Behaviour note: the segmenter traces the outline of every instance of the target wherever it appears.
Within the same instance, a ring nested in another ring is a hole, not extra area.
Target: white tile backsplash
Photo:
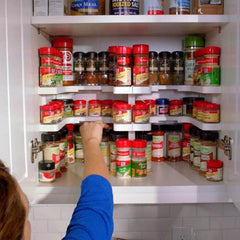
[[[172,240],[172,227],[175,226],[181,227],[186,226],[192,226],[195,232],[195,240],[239,240],[240,232],[240,214],[234,205],[229,203],[224,204],[174,204],[152,205],[115,205],[114,212],[114,221],[115,223],[113,236],[120,237],[130,240]],[[32,224],[32,240],[49,240],[47,239],[56,240],[60,239],[64,236],[73,211],[75,207],[75,204],[49,205],[43,205],[45,204],[31,206],[29,218]]]

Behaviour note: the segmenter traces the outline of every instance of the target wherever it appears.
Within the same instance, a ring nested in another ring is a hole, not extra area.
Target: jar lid
[[[55,109],[58,109],[63,107],[63,105],[61,103],[57,102],[50,102],[49,105],[51,105],[55,106]]]
[[[76,100],[75,99],[74,104],[86,104],[86,100]]]
[[[111,53],[116,53],[116,50],[117,46],[109,46],[108,48],[108,52]]]
[[[55,51],[56,56],[61,57],[59,58],[63,59],[63,53],[60,51],[56,49],[56,53]]]
[[[217,104],[208,102],[204,102],[203,107],[206,109],[220,109],[220,104]]]
[[[103,51],[98,53],[99,58],[108,58],[108,52],[107,51]]]
[[[106,100],[102,100],[101,104],[102,102],[102,105],[112,105],[112,100],[108,99],[104,99]]]
[[[221,48],[216,46],[207,46],[209,47],[205,47],[203,50],[203,54],[205,55],[209,54],[213,54],[220,55]]]
[[[152,141],[152,132],[144,132],[140,131],[142,132],[136,132],[136,139],[142,139],[148,141]]]
[[[182,102],[185,103],[193,103],[194,99],[194,97],[184,97],[183,99],[182,97]]]
[[[202,108],[204,105],[205,101],[194,101],[193,104],[197,107]]]
[[[158,57],[158,53],[155,51],[150,51],[149,54],[149,58],[157,58]]]
[[[131,47],[125,46],[117,46],[116,50],[116,54],[127,54],[131,55],[132,52]]]
[[[149,45],[143,44],[135,44],[137,45],[133,45],[133,54],[149,54]]]
[[[191,136],[200,137],[201,130],[198,128],[194,126],[192,127],[190,127],[189,131]]]
[[[202,131],[200,135],[200,139],[204,140],[215,141],[219,139],[219,133],[214,131]]]
[[[64,138],[65,138],[68,133],[68,131],[67,127],[64,126],[61,130],[60,128],[60,131],[59,131],[63,139]]]
[[[158,98],[160,99],[156,99],[156,104],[159,105],[166,105],[164,104],[168,105],[169,103],[169,99],[165,98]]]
[[[101,101],[99,100],[89,100],[89,104],[101,104]]]
[[[187,36],[186,38],[185,36],[184,45],[186,47],[203,47],[205,46],[205,42],[203,37],[199,36]]]
[[[182,100],[170,100],[170,105],[182,105]]]
[[[41,75],[46,74],[52,74],[56,73],[56,69],[51,67],[40,67],[40,73]]]
[[[168,124],[170,125],[166,125],[164,126],[166,131],[182,131],[182,124]]]
[[[41,47],[43,48],[39,48],[39,55],[55,55],[56,53],[56,48],[52,47]]]
[[[127,103],[121,102],[116,102],[118,103],[114,103],[114,107],[118,109],[124,109],[131,110],[131,105]]]
[[[171,53],[167,51],[163,51],[159,53],[159,57],[162,58],[170,58],[171,54]]]
[[[114,142],[118,139],[123,138],[127,138],[128,136],[128,132],[114,132],[112,129],[110,132],[110,141],[114,141]]]
[[[73,57],[76,59],[81,59],[85,58],[85,53],[83,52],[74,52]]]
[[[136,110],[148,110],[149,109],[149,105],[145,104],[135,104],[134,106],[133,104],[133,109]]]
[[[46,132],[48,133],[43,133],[41,134],[41,138],[42,142],[50,142],[48,141],[52,142],[59,141],[61,140],[61,136],[60,132]]]
[[[69,132],[74,131],[74,124],[67,124],[64,126],[66,126]]]
[[[119,138],[121,139],[117,139],[116,142],[116,147],[119,148],[124,148],[131,147],[132,143],[129,139],[125,138],[126,139],[123,138]]]
[[[60,100],[53,100],[48,104],[52,104],[56,103],[61,105],[62,108],[64,106],[64,102]]]
[[[206,99],[203,97],[194,97],[194,101],[204,101]]]
[[[57,48],[62,48],[60,47],[67,48],[72,48],[73,46],[73,39],[69,38],[55,38],[53,41],[53,46]]]
[[[73,104],[74,100],[73,102],[73,99],[63,99],[61,100],[65,103],[63,104]]]
[[[76,123],[78,124],[74,124],[74,131],[75,133],[79,133],[80,135],[80,129],[81,123]]]
[[[151,99],[147,99],[143,101],[145,102],[143,103],[148,104],[156,104],[156,100]]]
[[[204,55],[204,48],[200,48],[202,49],[199,49],[195,51],[194,51],[193,55],[195,59],[196,58]]]
[[[172,55],[173,59],[183,58],[184,56],[184,52],[180,51],[176,51],[172,52]]]
[[[146,148],[147,144],[146,140],[140,139],[136,139],[132,141],[132,147],[135,148]]]
[[[135,100],[135,104],[144,104],[144,101],[142,100]]]
[[[86,55],[87,58],[97,58],[97,52],[92,52],[94,51],[90,52],[87,52]]]
[[[207,162],[207,168],[222,168],[223,166],[223,161],[217,160],[210,160],[208,161]]]
[[[55,163],[53,161],[49,160],[45,160],[43,161],[44,160],[38,162],[38,166],[39,170],[47,171],[50,170],[54,170],[55,168]]]
[[[48,104],[40,106],[40,110],[43,111],[53,111],[57,109],[55,108],[57,108],[55,104]]]
[[[159,124],[155,123],[157,124],[152,124],[151,129],[153,131],[165,131],[165,125],[161,124]]]
[[[183,123],[182,128],[183,126],[183,130],[187,131],[191,130],[190,129],[193,125],[190,123]]]

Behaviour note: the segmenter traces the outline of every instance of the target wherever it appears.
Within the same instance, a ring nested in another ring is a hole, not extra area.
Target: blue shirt
[[[68,227],[66,235],[62,240],[110,240],[112,236],[113,230],[113,201],[112,188],[108,180],[101,176],[97,175],[90,175],[82,182],[81,191],[81,195],[72,216],[72,218]]]

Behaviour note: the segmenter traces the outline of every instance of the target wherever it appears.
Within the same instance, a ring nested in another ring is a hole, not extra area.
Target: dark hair
[[[26,210],[21,199],[21,195],[17,188],[17,184],[15,179],[11,175],[1,160],[0,161],[0,240],[8,240],[12,239],[17,240],[22,240],[23,237],[24,227],[26,216]]]

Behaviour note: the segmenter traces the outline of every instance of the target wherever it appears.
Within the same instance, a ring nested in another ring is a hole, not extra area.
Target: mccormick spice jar
[[[61,101],[53,101],[48,104],[50,105],[54,105],[56,109],[55,110],[55,118],[56,122],[61,122],[63,117],[63,109],[64,103]]]
[[[211,160],[207,162],[207,166],[206,179],[210,181],[216,182],[224,180],[223,179],[223,162],[219,160]]]
[[[125,123],[123,124],[131,123],[132,119],[132,116],[131,105],[127,103],[123,102],[114,102],[113,105],[113,122],[116,123]]]
[[[38,168],[39,172],[38,174],[39,182],[48,183],[54,182],[56,177],[55,163],[53,161],[49,160],[43,160],[38,163]]]
[[[74,107],[74,103],[73,99],[60,99],[64,102],[63,111],[63,116],[66,117],[72,117],[73,115]]]
[[[110,5],[109,10],[110,11],[110,15],[139,15],[139,9],[140,1],[138,0],[111,0],[109,1]]]
[[[184,14],[190,14],[190,0],[182,0],[178,1],[174,0],[170,0],[169,7],[169,14],[183,15]]]
[[[148,86],[149,84],[149,68],[148,64],[149,58],[149,45],[139,44],[137,45],[133,45],[134,64],[133,71],[133,85],[138,86]]]
[[[160,115],[168,115],[169,111],[169,99],[163,98],[158,98],[160,99],[156,99],[156,107],[158,117]]]
[[[86,116],[86,100],[75,100],[74,103],[74,109],[73,107],[74,116]]]
[[[164,13],[164,0],[144,0],[144,14],[147,15],[163,15]]]
[[[203,112],[202,121],[208,123],[219,123],[220,121],[220,105],[218,104],[206,102],[204,102],[203,105]]]
[[[57,122],[56,119],[55,113],[56,111],[56,105],[47,104],[45,105],[40,106],[40,122],[43,124],[55,124]]]
[[[193,103],[192,116],[193,118],[197,118],[198,104],[201,100],[203,103],[204,99],[203,97],[195,97]]]
[[[112,115],[112,100],[102,100],[101,103],[101,116],[111,117]]]
[[[96,85],[98,84],[98,80],[97,63],[97,53],[95,52],[88,52],[86,55],[86,77],[87,85]]]
[[[116,48],[118,47],[114,46],[109,46],[108,50],[109,58],[109,86],[114,86],[115,84],[115,77],[116,61]]]
[[[55,87],[57,86],[56,75],[56,68],[50,67],[40,67],[40,79],[39,86],[42,87]]]
[[[158,69],[158,53],[154,51],[150,51],[149,54],[149,84],[152,85],[158,85],[159,83],[159,79],[158,74],[159,76]]]
[[[132,177],[146,177],[147,175],[147,163],[145,154],[145,150],[147,145],[147,143],[145,140],[139,139],[134,139],[136,140],[132,141],[132,166],[131,171]]]
[[[159,55],[160,71],[160,75],[159,77],[161,86],[162,85],[170,85],[171,83],[171,78],[170,73],[171,75],[170,68],[170,61],[171,53],[166,51],[162,52],[160,52]]]
[[[67,146],[66,159],[66,163],[67,165],[71,164],[75,162],[75,156],[74,139],[74,125],[72,124],[66,124],[66,126],[68,130],[67,137],[66,135],[67,142]]]
[[[109,81],[109,67],[108,52],[104,52],[104,51],[98,54],[99,63],[99,67],[98,80],[100,85],[108,85]]]
[[[81,52],[76,52],[73,54],[74,60],[74,83],[77,85],[85,85],[86,83],[86,66],[85,53]]]
[[[101,101],[99,100],[89,100],[88,105],[88,115],[91,116],[101,116]]]
[[[116,49],[117,64],[115,78],[115,85],[118,86],[131,86],[132,83],[131,78],[132,74],[131,65],[131,47],[119,46]]]
[[[183,139],[182,142],[182,160],[186,162],[189,162],[190,160],[190,154],[191,150],[190,145],[190,139]]]
[[[184,83],[184,53],[181,51],[174,51],[172,54],[172,62],[173,66],[172,79],[172,84],[175,85],[183,85]]]
[[[146,99],[145,101],[144,99],[144,103],[148,105],[149,106],[149,110],[150,116],[155,116],[156,114],[156,100],[150,99]]]
[[[150,115],[149,112],[149,106],[146,104],[136,104],[134,105],[133,106],[133,122],[136,123],[140,123],[144,124],[149,122]]]
[[[180,100],[170,100],[169,105],[169,116],[182,116],[182,101]]]
[[[72,54],[73,48],[73,40],[70,38],[55,38],[53,42],[53,46],[57,49],[62,52],[63,56],[63,64],[62,68],[63,78],[63,86],[69,86],[73,85],[74,81],[73,80],[73,58]]]

